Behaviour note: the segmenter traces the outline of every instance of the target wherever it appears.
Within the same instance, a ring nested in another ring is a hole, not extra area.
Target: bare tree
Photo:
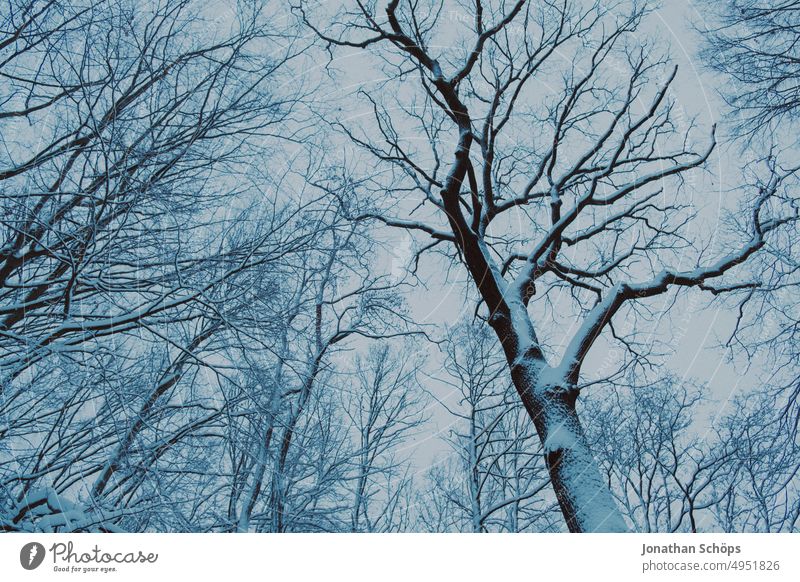
[[[713,508],[717,527],[723,531],[734,532],[797,532],[800,528],[800,445],[797,432],[783,413],[786,395],[761,391],[737,399],[718,430],[720,442],[727,452],[725,467],[728,478],[712,485],[717,489],[718,501]]]
[[[594,444],[593,449],[615,496],[629,521],[643,532],[703,531],[713,522],[710,511],[732,488],[730,465],[733,447],[717,437],[716,430],[694,423],[702,398],[702,388],[668,377],[649,385],[640,381],[636,386],[611,388],[601,397],[590,397],[583,406],[588,422],[590,439]]]
[[[434,531],[469,531],[477,533],[491,531],[559,531],[558,524],[554,519],[555,499],[549,494],[549,486],[540,446],[529,423],[523,419],[524,412],[507,377],[502,355],[490,336],[491,331],[486,325],[462,322],[451,330],[446,342],[444,369],[448,376],[438,379],[453,388],[453,396],[445,395],[439,400],[454,420],[448,439],[452,454],[437,463],[428,474],[428,485],[421,500],[420,521],[425,528]],[[432,497],[437,500],[429,509]]]
[[[411,489],[408,460],[409,454],[402,450],[419,430],[424,421],[422,393],[416,376],[422,363],[421,358],[415,353],[413,344],[404,346],[385,343],[371,346],[364,358],[357,357],[354,363],[355,371],[345,374],[354,376],[356,381],[350,391],[343,391],[345,402],[343,408],[351,423],[355,446],[352,461],[352,482],[351,531],[384,532],[397,531],[407,526],[408,512],[406,495]]]
[[[304,50],[273,18],[274,11],[261,2],[242,2],[232,13],[211,14],[198,2],[154,3],[75,1],[11,2],[2,14],[0,137],[4,146],[0,161],[0,387],[2,416],[0,478],[13,503],[46,498],[73,499],[91,485],[93,510],[114,506],[114,524],[124,509],[144,517],[142,492],[152,501],[156,475],[165,500],[176,487],[166,459],[190,476],[204,461],[190,458],[176,445],[200,437],[213,440],[226,404],[198,372],[225,373],[211,354],[245,326],[237,314],[254,293],[243,288],[246,270],[277,266],[287,256],[305,249],[317,232],[302,225],[311,200],[292,201],[278,191],[280,171],[271,182],[252,172],[249,156],[267,157],[274,145],[294,134],[294,109],[305,90],[299,83],[278,92],[288,64]]]
[[[243,145],[243,136],[267,138],[278,123],[287,124],[300,92],[279,96],[270,88],[300,49],[293,46],[276,51],[270,38],[282,32],[271,27],[260,3],[243,4],[237,14],[214,24],[193,1],[142,6],[123,0],[111,2],[21,2],[6,14],[1,43],[0,73],[5,80],[1,114],[3,157],[0,161],[0,198],[3,228],[0,258],[0,337],[2,348],[3,388],[28,368],[54,352],[76,354],[90,350],[99,338],[146,329],[164,320],[195,317],[190,308],[226,278],[264,259],[276,247],[264,246],[263,234],[237,240],[233,226],[249,222],[246,213],[219,213],[223,199],[233,205],[240,190],[229,178],[243,169],[243,156],[267,150]]]
[[[0,531],[401,531],[415,527],[433,531],[703,531],[796,531],[800,517],[797,492],[798,379],[796,163],[775,145],[735,187],[743,205],[731,213],[728,232],[712,233],[693,201],[707,186],[695,177],[713,161],[715,132],[687,116],[670,92],[678,73],[658,44],[638,34],[649,8],[637,0],[494,0],[458,1],[362,0],[334,6],[296,0],[289,7],[267,0],[240,0],[223,8],[196,0],[9,0],[0,21]],[[738,314],[730,342],[750,365],[767,356],[758,393],[735,402],[706,435],[692,430],[703,401],[691,386],[664,377],[656,336],[681,287],[712,293]],[[794,117],[794,2],[770,6],[737,0],[709,34],[711,66],[733,75],[728,102],[746,118],[745,132]],[[436,381],[453,389],[433,411],[454,424],[436,446],[451,450],[420,480],[416,438],[427,422],[424,376],[436,364],[419,357],[416,293],[442,282],[458,284],[463,294],[440,294],[447,312],[464,311],[464,322],[448,332]],[[402,255],[389,239],[402,231],[407,253],[385,273],[386,257]],[[308,66],[324,65],[331,81],[306,77]]]
[[[797,195],[798,173],[796,130],[800,105],[800,68],[798,64],[798,42],[800,38],[800,2],[790,0],[774,3],[751,0],[737,0],[721,4],[708,3],[710,18],[702,30],[704,44],[700,55],[712,69],[720,73],[724,83],[719,91],[728,103],[734,137],[744,140],[748,154],[762,159],[749,165],[744,178],[762,191],[769,191],[797,216],[800,211],[800,199]],[[794,222],[774,237],[750,270],[753,284],[735,297],[738,319],[737,325],[727,344],[749,360],[770,362],[761,375],[761,381],[767,391],[788,393],[790,397],[775,396],[776,400],[783,403],[785,414],[793,418],[791,430],[796,432],[800,418],[800,376],[796,363],[800,354],[800,322],[797,317],[800,262],[796,246],[798,222]]]
[[[251,517],[260,499],[266,502],[270,519],[269,531],[285,531],[295,529],[290,523],[300,518],[286,508],[299,479],[292,474],[310,451],[320,456],[322,452],[303,444],[308,437],[298,434],[302,427],[323,421],[309,412],[316,406],[329,406],[328,414],[336,418],[351,416],[354,412],[335,403],[334,395],[340,391],[333,378],[341,372],[335,356],[342,350],[348,350],[347,342],[361,338],[369,341],[416,334],[416,328],[409,319],[397,291],[402,284],[370,271],[370,263],[375,255],[369,250],[370,240],[362,224],[344,220],[337,198],[334,216],[326,219],[333,227],[326,230],[315,249],[304,255],[290,277],[295,283],[284,309],[279,334],[270,348],[272,364],[259,366],[270,371],[264,379],[263,391],[268,395],[261,414],[256,416],[257,436],[255,449],[240,451],[254,460],[243,490],[234,492],[235,499],[242,493],[241,506],[237,519],[239,532],[250,528]],[[399,419],[378,409],[373,412],[378,415],[368,433],[355,435],[354,449],[374,458],[385,445],[385,439],[376,439],[374,431],[396,431]],[[343,450],[328,460],[344,473],[349,469],[338,465],[352,462]],[[244,345],[240,357],[257,361]],[[409,411],[397,410],[397,414],[410,415],[413,401],[405,398]],[[321,390],[329,392],[326,396],[315,394]],[[362,470],[369,472],[371,464],[366,464]],[[309,523],[308,516],[302,515],[303,523]],[[364,488],[369,475],[363,474]]]
[[[737,123],[739,131],[751,136],[767,127],[776,129],[782,120],[797,121],[800,108],[800,88],[797,83],[800,73],[800,53],[797,45],[800,40],[800,2],[793,0],[783,0],[779,2],[765,2],[761,0],[734,0],[722,4],[707,2],[707,9],[711,16],[704,29],[706,45],[701,54],[703,61],[715,70],[723,74],[728,84],[721,92],[740,119]]]
[[[708,259],[702,245],[688,230],[692,216],[682,200],[681,176],[705,164],[715,145],[713,131],[699,151],[693,148],[690,129],[678,128],[668,88],[678,72],[641,42],[629,43],[646,12],[638,3],[533,3],[453,5],[450,27],[442,26],[450,5],[438,2],[429,7],[393,0],[382,7],[370,2],[342,8],[326,26],[318,23],[301,3],[299,15],[329,45],[376,51],[388,79],[375,91],[361,90],[376,119],[368,128],[344,130],[381,163],[385,173],[357,181],[358,187],[389,190],[390,196],[361,217],[430,237],[429,247],[446,243],[468,272],[483,302],[486,317],[503,347],[514,384],[544,446],[551,480],[570,531],[622,531],[628,529],[597,467],[575,409],[584,363],[597,338],[613,329],[614,317],[629,317],[646,308],[649,300],[682,286],[721,290],[710,283],[761,250],[769,233],[783,224],[783,219],[763,216],[771,191],[755,196],[749,226],[733,251]],[[557,312],[570,315],[557,329],[554,350],[545,343],[546,311],[558,293],[564,299]],[[679,257],[695,266],[687,270],[671,266]],[[553,82],[559,89],[549,92],[543,88]]]

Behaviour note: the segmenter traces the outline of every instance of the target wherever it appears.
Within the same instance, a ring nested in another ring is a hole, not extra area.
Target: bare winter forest
[[[800,531],[800,149],[800,0],[763,1],[529,0],[4,0],[0,6],[0,531],[265,532],[696,532]]]

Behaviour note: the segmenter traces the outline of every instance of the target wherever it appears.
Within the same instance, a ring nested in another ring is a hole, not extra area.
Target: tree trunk
[[[553,370],[536,357],[526,355],[511,361],[512,378],[516,388],[544,446],[546,464],[556,496],[570,532],[627,532],[628,528],[615,502],[607,485],[603,480],[589,446],[575,410],[576,390],[565,382],[549,383],[547,378],[554,377]]]
[[[269,452],[273,430],[274,419],[270,413],[268,420],[268,427],[263,438],[255,471],[255,476],[247,491],[244,504],[237,522],[237,532],[242,533],[247,533],[250,526],[250,520],[262,488],[265,473],[269,458]]]

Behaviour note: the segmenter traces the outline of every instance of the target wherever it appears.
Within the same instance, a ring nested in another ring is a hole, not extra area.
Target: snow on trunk
[[[530,416],[544,445],[546,463],[555,492],[570,532],[627,532],[628,528],[609,490],[602,477],[589,447],[575,409],[575,391],[566,390],[565,383],[552,383],[547,372],[551,369],[542,367],[541,362],[523,357],[512,366],[512,378]]]

